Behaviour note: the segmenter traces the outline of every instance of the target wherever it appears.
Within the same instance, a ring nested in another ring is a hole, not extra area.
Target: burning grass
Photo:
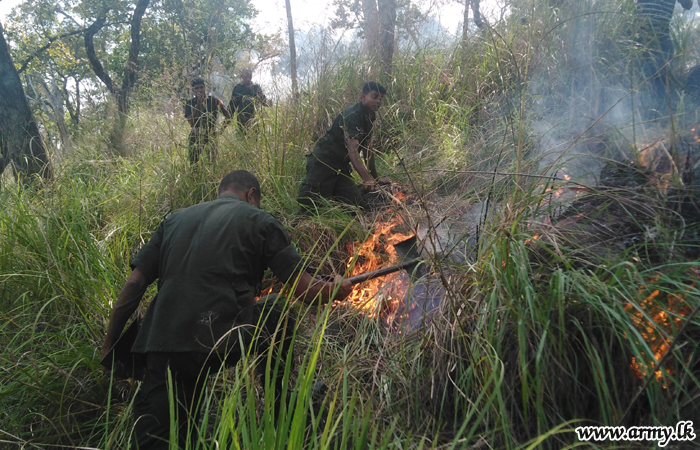
[[[672,342],[691,311],[687,298],[688,293],[671,293],[661,291],[658,286],[660,276],[656,276],[646,284],[640,287],[639,295],[642,300],[638,303],[628,303],[624,308],[631,316],[632,322],[643,340],[643,345],[638,340],[634,342],[641,347],[648,346],[649,352],[642,350],[639,357],[632,357],[630,366],[639,379],[644,380],[648,377],[650,372],[664,359],[671,348]],[[662,370],[655,370],[654,379],[662,385],[665,390],[669,386]],[[671,376],[675,375],[674,360],[669,360],[663,367],[665,373]],[[688,289],[692,289],[696,283],[691,283]],[[697,273],[697,269],[691,269],[691,273]]]
[[[402,217],[390,211],[386,211],[378,216],[373,227],[373,233],[364,242],[351,242],[346,245],[348,254],[352,255],[347,261],[350,277],[391,265],[401,262],[394,245],[409,239],[415,235],[396,230],[406,226]],[[386,276],[373,279],[355,286],[348,300],[354,307],[368,312],[371,317],[376,317],[386,310],[395,310],[399,303],[406,294],[408,287],[408,278],[403,270]]]

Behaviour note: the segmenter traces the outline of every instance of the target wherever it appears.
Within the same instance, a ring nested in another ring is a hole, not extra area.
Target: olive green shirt
[[[301,266],[301,257],[294,247],[285,229],[274,217],[231,194],[225,194],[215,200],[195,205],[172,214],[160,224],[148,243],[143,246],[131,263],[132,268],[138,268],[151,282],[158,278],[158,294],[149,307],[132,350],[137,353],[156,352],[209,352],[217,341],[235,326],[252,324],[254,320],[254,298],[267,266],[283,282],[288,281]]]
[[[361,146],[368,146],[372,135],[372,128],[376,113],[363,107],[363,103],[359,102],[354,105],[345,108],[335,119],[324,135],[317,142],[314,148],[313,153],[317,159],[334,170],[350,171],[350,161],[346,141],[354,139],[358,140]]]

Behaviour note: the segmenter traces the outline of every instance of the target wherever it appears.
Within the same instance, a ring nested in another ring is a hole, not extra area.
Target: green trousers
[[[321,198],[339,201],[347,204],[359,206],[363,210],[368,209],[368,205],[362,194],[361,188],[357,186],[350,173],[349,168],[338,170],[332,168],[320,161],[312,154],[307,156],[306,167],[306,175],[301,186],[297,201],[305,211],[309,212],[313,210],[315,201]]]
[[[146,374],[134,402],[134,416],[135,422],[131,448],[143,450],[170,450],[171,407],[177,418],[178,429],[176,434],[180,449],[185,449],[189,440],[190,448],[196,448],[196,442],[206,436],[200,436],[198,424],[204,390],[209,375],[217,372],[223,366],[234,366],[241,358],[240,347],[234,347],[225,352],[226,359],[216,353],[192,352],[149,352],[145,354],[146,364]],[[257,302],[255,308],[261,331],[255,340],[250,342],[254,347],[256,353],[262,355],[271,348],[274,358],[280,357],[281,370],[273,374],[260,373],[265,377],[273,377],[275,386],[275,415],[280,411],[285,361],[290,350],[293,332],[296,326],[294,319],[283,313],[284,298],[273,294]],[[259,364],[255,369],[259,372],[264,372],[264,364]],[[169,389],[173,391],[173,405],[170,404]]]

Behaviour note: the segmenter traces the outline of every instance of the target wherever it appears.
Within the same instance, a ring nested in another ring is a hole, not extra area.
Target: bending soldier
[[[158,293],[149,306],[131,352],[144,355],[146,363],[146,375],[134,403],[134,448],[169,449],[170,409],[176,410],[179,418],[179,446],[185,449],[188,427],[197,416],[202,390],[206,383],[207,373],[214,373],[224,365],[233,365],[245,355],[247,346],[273,345],[265,340],[252,341],[256,323],[271,336],[279,326],[278,334],[283,336],[278,355],[284,362],[294,327],[293,319],[285,318],[286,328],[281,325],[282,313],[270,304],[284,302],[280,297],[254,302],[265,270],[268,266],[279,280],[292,284],[296,279],[294,294],[307,302],[346,298],[352,290],[349,280],[326,282],[314,279],[302,269],[302,261],[283,226],[269,214],[260,209],[260,184],[254,175],[240,169],[226,175],[221,182],[217,199],[180,210],[163,220],[149,241],[131,262],[132,272],[121,291],[110,317],[107,333],[101,350],[104,356],[114,346],[126,322],[138,306],[148,286],[158,279]],[[277,415],[282,389],[283,372],[275,375]],[[177,396],[172,406],[169,400],[168,381],[170,372]],[[198,434],[194,431],[190,439],[196,440]]]
[[[391,180],[385,177],[378,178],[375,163],[375,152],[372,146],[372,131],[377,112],[381,106],[386,90],[382,85],[376,82],[366,82],[363,87],[359,102],[344,109],[335,119],[324,135],[316,142],[313,152],[306,157],[306,175],[297,198],[303,210],[309,211],[318,197],[337,200],[348,204],[360,206],[363,210],[368,207],[361,190],[355,183],[350,172],[352,166],[361,178],[364,190],[371,191],[379,184],[390,184]],[[365,164],[361,161],[361,152],[364,157]]]

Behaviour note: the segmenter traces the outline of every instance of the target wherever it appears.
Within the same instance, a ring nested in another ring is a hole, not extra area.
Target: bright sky
[[[4,19],[9,13],[13,7],[21,2],[21,0],[0,0],[0,19]]]
[[[331,0],[290,0],[295,29],[308,29],[317,24],[326,24],[334,12]],[[256,22],[258,30],[269,33],[280,31],[286,37],[286,13],[284,0],[252,0],[259,13]],[[442,24],[454,33],[463,16],[464,0],[458,2],[452,1],[449,5],[433,9],[437,10],[437,15]],[[498,17],[499,4],[505,0],[482,0],[481,5],[482,13],[488,17]],[[13,7],[27,0],[0,0],[0,20],[3,20]],[[419,5],[428,2],[425,0],[418,0]],[[427,10],[427,6],[421,9]]]
[[[333,0],[290,0],[295,29],[309,29],[315,24],[326,24],[334,13]],[[256,21],[260,28],[269,32],[274,31],[280,31],[286,37],[286,12],[284,0],[253,0],[253,3],[260,12]],[[464,8],[464,0],[450,1],[448,5],[437,8],[433,6],[433,13],[448,30],[455,32],[458,24],[462,21]],[[480,9],[486,17],[499,17],[500,5],[502,6],[505,0],[482,0]],[[429,0],[418,0],[413,3],[422,5],[421,9],[425,12],[428,8]]]

